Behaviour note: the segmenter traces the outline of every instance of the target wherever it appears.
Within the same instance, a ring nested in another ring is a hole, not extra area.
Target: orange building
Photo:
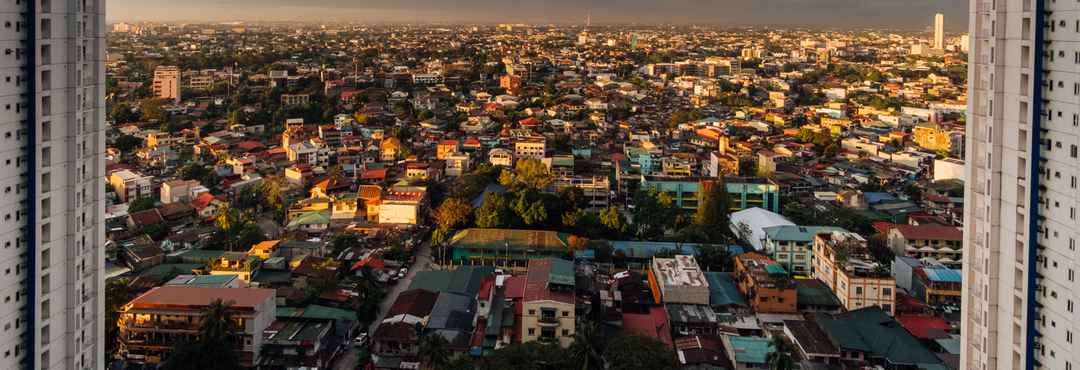
[[[509,94],[513,95],[520,91],[523,83],[521,77],[514,75],[506,74],[508,75],[503,75],[500,79],[500,87],[506,90]]]
[[[735,275],[739,289],[747,298],[756,313],[797,313],[797,298],[796,287],[791,278],[779,263],[757,252],[750,252],[737,256],[735,263]]]

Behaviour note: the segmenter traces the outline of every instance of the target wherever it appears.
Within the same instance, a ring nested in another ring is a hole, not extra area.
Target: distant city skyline
[[[462,0],[450,2],[431,0],[313,0],[303,1],[277,0],[236,0],[232,1],[194,0],[179,2],[167,0],[113,0],[108,4],[107,21],[308,21],[386,23],[445,23],[468,22],[495,23],[584,23],[587,11],[591,11],[593,24],[618,23],[667,24],[676,23],[749,25],[753,24],[822,26],[903,28],[917,30],[930,28],[935,13],[945,14],[945,31],[958,32],[967,30],[967,2],[962,0],[761,0],[753,2],[722,0],[703,2],[695,0],[672,0],[661,2],[641,0],[591,0],[584,1],[556,0],[524,3],[489,0]]]

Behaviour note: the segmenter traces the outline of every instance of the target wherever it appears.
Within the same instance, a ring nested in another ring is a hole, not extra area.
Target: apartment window
[[[45,320],[49,319],[51,310],[51,307],[50,300],[43,300],[41,303],[41,317],[44,321]]]
[[[863,293],[863,288],[861,287],[855,287],[855,294],[858,295],[862,295]]]
[[[42,271],[46,270],[50,267],[51,253],[49,248],[41,250],[41,255],[39,263]]]
[[[51,140],[51,121],[43,121],[41,125],[41,132],[40,134],[42,142],[47,142]]]
[[[40,330],[41,334],[41,338],[40,339],[43,346],[48,344],[49,343],[50,333],[50,326],[48,325],[43,325]],[[43,364],[47,363],[43,361]]]
[[[890,288],[882,288],[882,295],[887,297],[892,295],[892,289]]]
[[[46,350],[42,352],[40,356],[41,362],[40,361],[41,367],[43,369],[47,368],[50,361],[49,358],[49,352],[50,351]]]
[[[534,336],[535,334],[535,328],[529,328],[528,331],[528,335],[530,336]]]
[[[51,224],[49,223],[45,223],[41,225],[40,233],[41,233],[40,237],[42,242],[46,243],[51,241]]]
[[[41,206],[40,214],[42,219],[50,217],[51,213],[51,198],[42,198],[40,202]]]
[[[47,167],[51,165],[51,148],[49,147],[43,147],[41,150],[41,163],[43,167]],[[1074,148],[1075,150],[1075,145]]]

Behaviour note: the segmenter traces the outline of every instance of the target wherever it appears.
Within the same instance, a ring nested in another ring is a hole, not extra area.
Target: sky
[[[960,31],[966,29],[968,0],[528,0],[209,0],[111,0],[107,2],[108,21],[321,21],[438,23],[461,22],[496,23],[583,23],[588,12],[594,23],[632,23],[663,24],[684,23],[732,25],[750,25],[755,24],[924,29],[929,27],[934,13],[945,13],[947,30]]]

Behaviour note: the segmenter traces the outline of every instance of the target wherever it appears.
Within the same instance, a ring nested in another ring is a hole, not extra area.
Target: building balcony
[[[540,326],[547,327],[555,327],[560,325],[560,322],[558,318],[554,317],[541,317],[538,319],[538,323]]]

